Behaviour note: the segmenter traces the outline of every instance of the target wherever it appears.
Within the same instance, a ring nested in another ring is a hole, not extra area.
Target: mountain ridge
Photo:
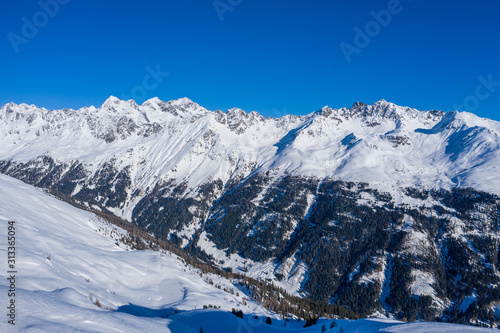
[[[235,107],[225,112],[209,111],[187,98],[164,102],[155,97],[138,106],[133,100],[122,101],[112,95],[98,108],[90,107],[77,110],[65,109],[51,111],[24,104],[18,105],[10,103],[0,107],[0,128],[4,134],[0,139],[4,148],[0,151],[0,160],[26,163],[47,156],[68,168],[75,163],[80,163],[87,174],[94,174],[105,165],[110,163],[118,172],[125,170],[132,187],[128,192],[126,201],[131,201],[133,192],[149,193],[157,182],[188,182],[191,189],[220,178],[224,185],[232,179],[248,177],[252,172],[265,172],[335,178],[340,180],[366,182],[390,191],[405,186],[443,187],[468,186],[494,193],[500,194],[500,181],[496,175],[496,165],[500,165],[500,123],[466,113],[434,111],[420,111],[381,100],[371,105],[356,102],[351,108],[332,109],[327,107],[304,116],[287,115],[279,118],[264,117],[254,111],[249,113]],[[130,219],[132,204],[123,201],[120,208],[129,212],[121,216]],[[75,189],[87,186],[82,184]]]

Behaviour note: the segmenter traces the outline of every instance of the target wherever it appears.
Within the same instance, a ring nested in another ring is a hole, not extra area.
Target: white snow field
[[[207,275],[200,276],[200,271],[187,266],[177,257],[166,252],[142,251],[132,250],[116,241],[127,232],[100,219],[93,214],[76,208],[48,195],[42,191],[7,176],[0,174],[0,256],[1,260],[0,301],[1,314],[0,332],[200,332],[200,327],[205,332],[320,332],[323,324],[329,332],[462,332],[493,332],[494,330],[439,323],[414,323],[406,324],[389,319],[337,320],[337,326],[330,329],[331,320],[321,319],[313,327],[303,328],[304,321],[291,320],[287,322],[267,312],[255,303],[249,301],[247,306],[242,305],[243,292],[232,295],[206,282]],[[11,269],[7,267],[8,247],[7,241],[9,221],[15,221],[15,297],[9,297],[10,282],[6,277]],[[11,298],[15,299],[15,325],[9,324],[8,307]],[[226,279],[211,275],[215,285],[235,287]],[[241,309],[245,314],[244,319],[238,318],[230,313],[231,308]],[[272,319],[272,325],[264,324],[263,319],[269,315]],[[213,305],[218,309],[203,309],[203,305]]]

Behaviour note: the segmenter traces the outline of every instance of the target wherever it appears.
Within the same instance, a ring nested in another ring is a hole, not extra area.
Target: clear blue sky
[[[40,1],[51,5],[45,11],[38,1],[16,0],[2,0],[0,7],[0,104],[10,102],[34,104],[52,109],[66,107],[77,108],[89,105],[100,105],[110,94],[119,97],[136,97],[138,103],[155,96],[165,100],[187,97],[212,110],[239,107],[247,111],[255,110],[265,115],[276,116],[285,113],[306,114],[326,105],[337,107],[351,106],[355,101],[370,103],[383,99],[402,105],[423,109],[451,110],[460,105],[481,116],[500,120],[500,3],[496,1],[448,1],[404,0],[398,1],[268,0],[216,0],[217,10],[213,0],[160,0],[130,1],[58,0],[66,3],[54,8],[52,0]],[[389,23],[378,24],[371,12],[378,12],[392,9]],[[368,27],[369,41],[356,38],[355,26],[365,34]],[[357,49],[346,58],[340,44]],[[147,73],[158,69],[160,73],[156,80]],[[37,31],[28,29],[34,23]]]

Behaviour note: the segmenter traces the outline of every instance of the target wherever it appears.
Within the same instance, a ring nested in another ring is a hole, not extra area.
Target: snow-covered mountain
[[[36,163],[42,156],[49,157],[61,168],[59,177],[63,178],[68,172],[79,172],[68,183],[74,195],[93,187],[103,169],[109,168],[115,180],[122,179],[123,192],[116,201],[102,197],[96,200],[125,218],[131,219],[134,205],[159,183],[186,182],[191,189],[213,181],[221,181],[223,186],[233,179],[242,179],[255,172],[334,178],[346,181],[367,182],[371,184],[392,184],[400,187],[417,185],[429,188],[439,187],[470,186],[480,190],[500,194],[500,182],[497,167],[500,163],[500,123],[463,112],[420,111],[390,103],[383,100],[370,105],[357,103],[350,108],[333,109],[326,107],[305,116],[286,116],[279,118],[265,118],[255,112],[248,113],[236,108],[226,111],[209,111],[186,98],[165,102],[153,97],[139,106],[132,100],[124,101],[111,97],[101,106],[78,109],[48,110],[31,105],[9,103],[0,108],[0,160],[18,163]]]
[[[15,325],[9,324],[4,316],[0,322],[0,331],[5,332],[159,332],[199,333],[201,328],[205,332],[283,332],[291,329],[295,332],[319,332],[322,325],[332,333],[344,331],[378,332],[388,328],[393,332],[403,332],[409,329],[415,332],[491,332],[491,330],[449,324],[423,323],[406,324],[394,320],[370,319],[356,321],[336,320],[336,327],[329,328],[333,320],[320,319],[317,325],[303,329],[304,322],[293,320],[286,322],[249,300],[243,305],[244,289],[235,295],[222,290],[207,282],[207,278],[224,287],[238,289],[232,282],[217,275],[203,273],[186,264],[179,258],[168,252],[139,251],[131,249],[119,240],[128,232],[103,220],[91,213],[80,210],[10,177],[0,175],[0,227],[8,231],[9,221],[14,221],[16,257],[14,282],[1,278],[0,283],[1,296],[0,303],[5,313],[11,299],[15,299],[15,319],[11,319]],[[7,237],[0,237],[0,256],[7,259]],[[229,313],[231,308],[241,309],[245,313],[243,320]],[[269,314],[273,319],[273,325],[264,324],[262,318]],[[214,305],[217,309],[203,309],[203,305]],[[4,259],[1,270],[7,271]],[[15,296],[6,296],[13,291]]]
[[[495,286],[500,283],[500,210],[498,166],[500,161],[500,123],[463,112],[421,111],[382,101],[369,105],[357,103],[350,108],[334,109],[327,107],[304,116],[264,117],[235,108],[224,112],[207,110],[187,98],[166,102],[153,98],[139,106],[133,101],[122,101],[111,96],[102,106],[70,110],[48,110],[26,105],[7,104],[0,108],[0,171],[34,185],[69,195],[92,208],[109,211],[149,230],[157,237],[175,242],[193,255],[253,277],[271,281],[292,293],[342,305],[365,314],[388,311],[400,317],[432,319],[436,317],[457,322],[473,319],[480,324],[498,320],[500,297]]]

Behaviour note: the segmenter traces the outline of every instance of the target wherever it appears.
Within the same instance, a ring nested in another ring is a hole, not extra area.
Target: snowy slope
[[[320,320],[317,326],[298,330],[304,324],[292,320],[284,326],[285,322],[274,318],[272,327],[252,318],[268,315],[263,309],[250,302],[247,308],[240,305],[240,298],[222,291],[206,283],[196,270],[186,266],[177,258],[166,253],[147,251],[132,251],[117,242],[124,231],[99,219],[93,214],[79,210],[17,180],[0,174],[0,219],[3,236],[7,229],[7,221],[15,221],[16,231],[17,284],[16,289],[17,319],[15,328],[7,324],[4,316],[0,324],[0,331],[55,332],[64,331],[95,332],[198,332],[201,326],[205,332],[282,332],[286,331],[317,332],[323,323],[328,329],[332,320]],[[327,332],[340,332],[341,327],[344,332],[401,332],[405,331],[422,332],[487,332],[491,330],[446,324],[426,323],[403,324],[396,321],[377,319],[366,319],[357,321],[337,320],[337,326]],[[0,303],[2,310],[6,308],[8,287],[6,279],[2,277],[0,284],[1,294]],[[241,308],[246,315],[243,321],[228,312],[231,307]],[[7,241],[5,236],[0,239],[0,257],[6,258]],[[201,310],[203,304],[219,305],[221,310]],[[211,275],[215,283],[230,285],[229,281]],[[6,271],[5,260],[2,260],[2,276]],[[103,308],[95,305],[97,299]]]
[[[122,332],[127,331],[165,331],[170,321],[161,319],[161,315],[172,314],[175,308],[181,311],[199,309],[208,304],[220,306],[221,310],[230,311],[233,307],[261,315],[266,313],[250,301],[248,307],[240,306],[241,298],[222,291],[204,281],[207,276],[200,277],[198,271],[184,265],[177,257],[164,253],[149,251],[130,251],[123,245],[116,245],[124,231],[99,219],[93,214],[79,210],[17,180],[0,175],[0,218],[3,236],[7,230],[7,221],[15,221],[17,248],[17,328],[37,328],[43,331],[61,331],[66,327],[88,331]],[[7,301],[7,281],[3,278],[0,285],[2,310]],[[144,320],[124,312],[139,313],[138,307],[158,318]],[[7,238],[0,238],[0,257],[6,258]],[[214,276],[210,276],[216,284],[232,286],[229,281]],[[2,260],[2,277],[6,270],[6,260]],[[99,308],[93,303],[98,299],[103,308]],[[2,331],[8,326],[2,317]]]

